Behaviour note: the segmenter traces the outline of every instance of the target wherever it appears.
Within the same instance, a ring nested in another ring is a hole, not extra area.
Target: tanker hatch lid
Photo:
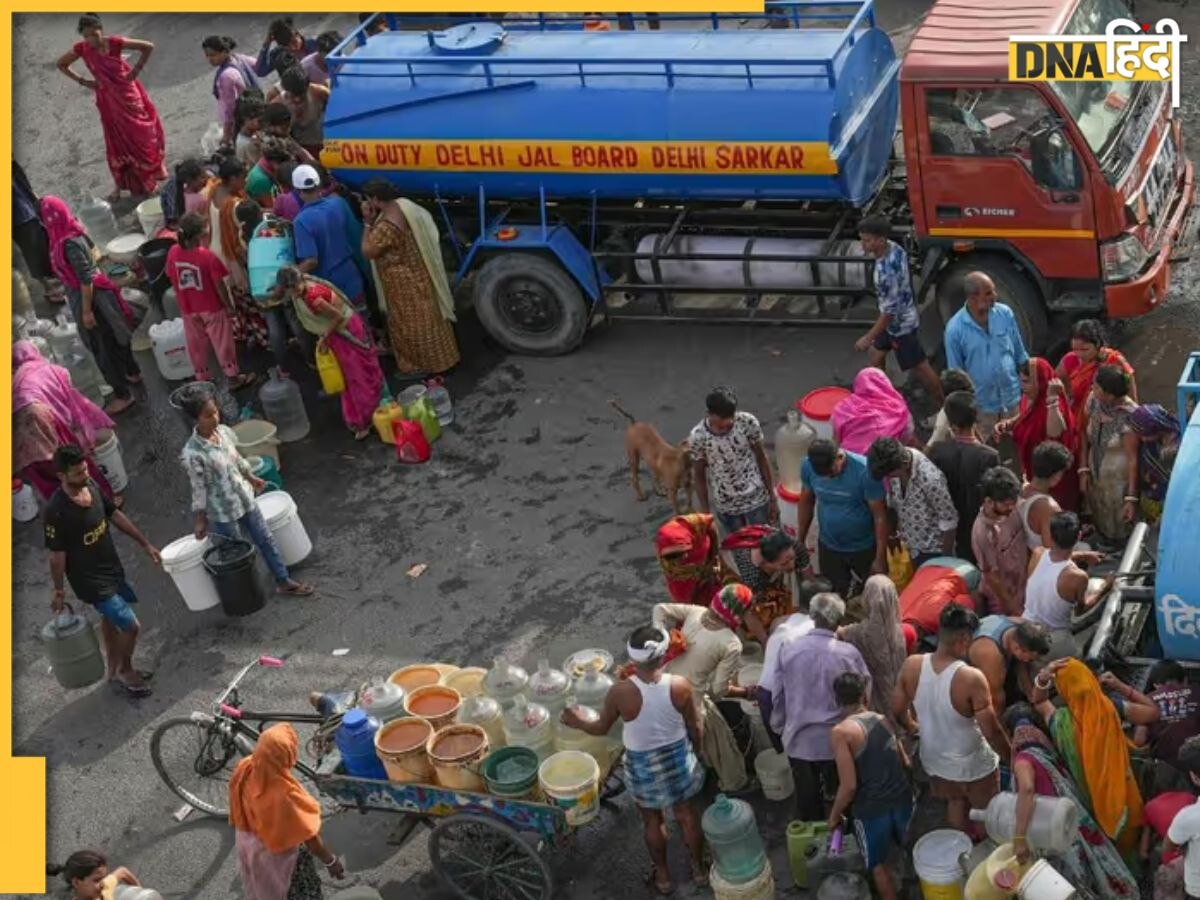
[[[430,47],[438,53],[446,55],[483,55],[497,50],[505,38],[505,32],[502,26],[493,22],[473,22],[453,26],[441,31],[429,31],[427,35]]]

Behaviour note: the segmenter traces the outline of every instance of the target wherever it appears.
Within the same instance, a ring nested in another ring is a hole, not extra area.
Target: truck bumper
[[[1165,239],[1152,265],[1138,279],[1104,287],[1106,315],[1111,318],[1131,318],[1149,313],[1165,300],[1169,286],[1170,264],[1176,245],[1184,236],[1183,232],[1195,199],[1194,165],[1189,161],[1186,165],[1178,199],[1168,227],[1164,232]]]

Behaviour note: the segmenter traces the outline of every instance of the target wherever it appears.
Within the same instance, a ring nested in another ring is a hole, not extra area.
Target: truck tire
[[[536,356],[555,356],[572,352],[582,341],[589,322],[588,308],[578,284],[559,265],[540,255],[521,252],[507,252],[496,256],[485,262],[475,275],[474,305],[481,323],[490,336],[511,352]]]
[[[1048,338],[1048,319],[1040,294],[1035,285],[1008,260],[1001,256],[977,256],[963,259],[951,264],[940,273],[936,288],[937,306],[946,324],[965,301],[964,279],[970,272],[979,271],[988,275],[994,282],[999,300],[1011,308],[1016,318],[1024,344],[1030,355],[1040,355],[1045,351]]]

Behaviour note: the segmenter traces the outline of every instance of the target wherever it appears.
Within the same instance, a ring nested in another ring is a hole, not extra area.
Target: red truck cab
[[[1001,296],[1012,305],[1033,348],[1047,345],[1052,315],[1131,317],[1152,311],[1167,295],[1172,251],[1181,238],[1194,197],[1194,169],[1184,156],[1181,130],[1167,81],[1019,82],[1009,79],[1009,37],[1014,35],[1103,34],[1109,20],[1130,17],[1123,0],[1030,0],[1016,7],[990,0],[943,0],[934,5],[912,39],[901,72],[901,107],[910,200],[916,237],[924,248],[943,248],[950,268],[985,270],[994,277]],[[951,315],[962,299],[954,271],[938,276],[937,306],[943,317]]]

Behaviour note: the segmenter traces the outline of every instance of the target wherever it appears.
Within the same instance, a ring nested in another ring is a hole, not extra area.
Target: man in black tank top
[[[857,839],[881,900],[896,900],[898,894],[887,865],[890,855],[902,849],[913,808],[913,798],[907,772],[911,764],[888,719],[868,709],[868,678],[856,672],[846,672],[834,679],[833,690],[845,716],[831,731],[831,742],[838,771],[839,788],[827,822],[831,831],[843,824],[843,817],[852,805]]]

